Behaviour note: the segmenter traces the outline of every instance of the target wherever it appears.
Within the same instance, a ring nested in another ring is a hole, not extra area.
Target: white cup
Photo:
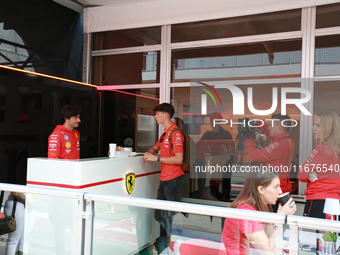
[[[111,157],[115,157],[116,149],[116,144],[114,143],[110,143],[109,145],[108,156]]]

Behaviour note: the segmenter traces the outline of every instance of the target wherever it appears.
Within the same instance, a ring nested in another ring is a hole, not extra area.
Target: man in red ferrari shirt
[[[80,144],[79,146],[80,137],[79,133],[76,129],[81,121],[80,118],[81,109],[71,105],[66,105],[61,109],[59,116],[59,121],[60,125],[57,125],[48,140],[48,158],[65,159],[80,159]],[[54,241],[56,253],[58,255],[64,254],[65,236],[65,232],[67,225],[71,228],[72,224],[72,220],[66,215],[70,215],[72,210],[72,202],[63,198],[53,197],[49,209],[49,218],[53,226],[54,234]]]
[[[181,131],[177,130],[173,132],[170,131],[177,127],[172,120],[175,111],[172,105],[167,103],[163,103],[154,108],[155,116],[157,124],[162,124],[165,130],[164,132],[154,147],[144,154],[144,161],[160,161],[161,166],[160,183],[157,192],[157,199],[173,201],[181,201],[182,188],[183,188],[185,180],[185,174],[181,167],[183,160],[183,153],[184,137]],[[171,232],[172,218],[177,213],[173,211],[155,210],[155,219],[160,223],[161,227],[160,236],[155,244],[155,246],[159,254],[169,246]],[[169,134],[170,132],[172,144],[172,149],[169,141]],[[161,150],[160,156],[154,154]]]
[[[247,143],[246,150],[248,154],[249,159],[254,162],[265,162],[265,166],[272,168],[279,174],[280,182],[280,186],[283,193],[287,192],[291,193],[290,171],[289,173],[291,161],[295,150],[294,143],[293,139],[289,135],[290,126],[290,117],[286,115],[277,114],[272,116],[272,120],[269,126],[265,124],[260,130],[272,141],[269,145],[262,149],[257,149],[255,142],[253,137],[247,139]],[[278,207],[279,202],[277,202],[276,205],[273,205],[273,211],[276,212]],[[281,124],[284,119],[284,123],[285,127]]]
[[[81,121],[80,118],[81,109],[77,107],[70,105],[66,105],[61,109],[59,117],[59,121],[60,125],[57,125],[52,133],[49,137],[48,142],[48,158],[71,159],[80,159],[80,143],[79,145],[80,137],[79,133],[76,129]]]

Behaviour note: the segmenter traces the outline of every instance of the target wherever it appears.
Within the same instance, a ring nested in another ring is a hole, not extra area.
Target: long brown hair
[[[330,152],[329,148],[333,149],[333,155],[338,158],[339,158],[340,154],[340,119],[339,115],[333,112],[329,111],[330,112],[322,112],[317,114],[320,118],[321,127],[322,129],[322,133],[320,139],[316,142],[320,143],[324,143],[325,145],[325,151],[330,157]]]
[[[278,178],[278,174],[274,172],[270,171],[258,171],[254,172],[250,172],[246,180],[243,188],[238,196],[235,200],[229,207],[236,208],[243,204],[247,204],[253,207],[258,209],[259,211],[272,212],[272,207],[270,204],[266,204],[263,199],[258,190],[258,187],[261,186],[265,188],[269,186],[274,178]]]

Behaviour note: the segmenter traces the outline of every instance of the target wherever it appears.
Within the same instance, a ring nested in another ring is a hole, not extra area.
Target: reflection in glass
[[[140,84],[159,83],[159,68],[160,66],[159,51],[154,52],[144,52],[127,54],[111,55],[110,56],[94,57],[92,60],[92,84],[99,85],[117,85],[136,84]]]
[[[322,81],[315,81],[314,84],[314,107],[313,112],[316,113],[327,111],[332,111],[340,115],[340,109],[338,106],[339,99],[340,95],[340,80],[326,80]]]
[[[159,89],[137,89],[133,90],[121,90],[101,91],[105,106],[104,107],[105,111],[102,117],[102,148],[101,156],[107,156],[108,143],[117,143],[117,146],[128,147],[133,147],[133,151],[140,152],[145,152],[147,151],[156,144],[158,135],[158,127],[155,121],[153,109],[155,106],[159,104]]]
[[[197,88],[200,83],[191,83],[191,87],[172,88],[171,93],[171,98],[177,114],[175,117],[183,122],[182,128],[185,133],[189,134],[196,144],[196,149],[203,143],[203,155],[198,155],[202,150],[198,150],[195,158],[198,165],[214,166],[218,164],[222,166],[234,165],[237,169],[242,165],[250,165],[250,161],[245,151],[245,145],[237,138],[238,132],[236,124],[230,125],[230,121],[237,122],[239,118],[260,119],[264,121],[271,118],[271,114],[260,116],[253,113],[248,109],[247,100],[248,88],[252,88],[253,92],[253,105],[256,110],[267,110],[272,107],[273,89],[276,86],[278,93],[278,100],[276,109],[273,114],[281,113],[281,88],[299,88],[301,83],[260,84],[255,85],[247,84],[237,86],[242,92],[245,98],[244,107],[245,111],[243,115],[233,113],[233,97],[229,89],[223,87],[223,82],[205,82],[215,89],[217,95],[209,88],[204,88],[210,92],[215,99],[216,103],[204,90]],[[235,199],[242,187],[248,174],[239,172],[232,172],[230,177],[220,173],[212,173],[207,172],[203,177],[191,172],[190,179],[186,182],[183,197],[197,198],[215,201],[226,201]],[[290,132],[290,136],[293,140],[295,144],[295,151],[292,160],[293,165],[298,165],[300,110],[294,105],[287,105],[287,114],[298,123]],[[223,117],[213,119],[221,119],[229,121],[226,125],[219,125],[219,132],[214,132],[213,124],[210,121],[210,116],[217,113]],[[296,173],[291,171],[292,193],[297,193],[297,184]],[[202,114],[202,95],[207,95],[207,115]],[[231,135],[231,143],[223,142],[224,138],[217,134],[228,133]],[[289,99],[296,99],[300,98],[300,93],[287,93]],[[266,146],[271,141],[264,141],[257,146]],[[211,134],[216,135],[218,139],[213,138],[205,139],[206,136],[211,136]],[[221,100],[220,104],[217,93]]]
[[[324,28],[329,27],[340,26],[340,4],[336,2],[336,4],[325,5],[316,7],[316,28]]]
[[[93,254],[103,254],[112,252],[112,254],[152,254],[152,248],[151,246],[159,236],[159,225],[154,218],[154,211],[153,209],[130,206],[115,204],[110,204],[115,210],[108,210],[108,203],[96,202],[95,205],[95,213],[93,237]]]
[[[149,255],[154,254],[154,245],[160,235],[159,231],[160,225],[154,218],[154,209],[114,204],[114,211],[108,212],[107,209],[108,203],[95,202],[95,209],[94,227],[93,238],[93,254],[104,254],[112,250],[116,254],[125,255],[130,254],[142,254]],[[198,251],[202,254],[218,254],[220,246],[221,234],[221,218],[217,217],[211,222],[209,216],[190,214],[189,218],[185,218],[182,213],[178,213],[173,217],[172,232],[169,240],[171,244],[169,254],[189,254],[189,252],[195,252],[192,254],[199,254]],[[167,254],[165,250],[164,254]]]
[[[339,246],[339,242],[335,242],[333,243],[327,240],[325,233],[331,233],[328,231],[326,231],[314,229],[299,229],[299,234],[298,232],[299,238],[299,250],[300,250],[299,254],[311,253],[312,252],[318,254],[334,254],[336,250]],[[325,238],[326,240],[323,239]]]
[[[338,106],[338,104],[340,93],[340,80],[325,80],[323,81],[315,81],[314,84],[314,104],[313,113],[316,114],[322,112],[328,111],[332,111],[340,115],[340,110]],[[316,143],[314,139],[313,147],[317,146],[316,145]]]
[[[232,18],[221,19],[188,23],[175,25],[171,25],[171,43],[190,41],[224,38],[242,36],[263,34],[293,31],[297,31],[301,29],[301,9],[293,10],[270,13]]]
[[[77,231],[77,222],[78,218],[76,215],[78,202],[74,199],[55,197],[32,194],[26,194],[26,206],[24,236],[24,254],[30,254],[43,255],[51,253],[59,255],[64,254],[75,254],[77,238],[82,234]]]
[[[6,89],[1,83],[0,85],[0,122],[3,122],[5,118],[5,113],[6,97]]]
[[[120,48],[139,46],[144,46],[160,44],[161,42],[161,27],[146,27],[148,28],[143,28],[122,30],[94,33],[93,38],[93,50],[113,49]]]
[[[329,76],[334,75],[340,75],[340,35],[332,35],[326,36],[316,37],[315,42],[315,76],[321,76],[325,75]]]
[[[181,50],[172,50],[172,61],[174,64],[172,67],[172,82],[186,82],[196,80],[224,80],[241,77],[252,78],[267,78],[300,77],[301,69],[301,48],[302,44],[300,39],[294,40],[276,41],[238,45],[211,47],[200,48]]]

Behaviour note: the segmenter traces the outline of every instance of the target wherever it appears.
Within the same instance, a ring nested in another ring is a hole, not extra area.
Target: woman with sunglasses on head
[[[272,224],[248,220],[242,220],[238,219],[226,218],[222,234],[220,255],[238,255],[249,254],[251,250],[249,249],[254,249],[261,254],[272,253],[274,250],[274,246],[273,242],[274,238],[274,228]],[[282,193],[279,176],[273,172],[251,172],[246,180],[243,188],[236,200],[228,207],[253,211],[273,212],[272,207],[276,202],[278,198]],[[296,205],[292,198],[283,206],[279,205],[277,213],[291,215],[295,213],[296,209]]]
[[[332,198],[339,199],[340,189],[340,177],[339,173],[340,169],[340,118],[335,112],[321,112],[314,117],[314,124],[312,128],[314,139],[317,144],[299,170],[298,179],[302,182],[307,182],[307,187],[305,191],[306,198],[306,202],[304,210],[304,216],[320,218],[326,219],[326,216],[323,212],[326,197],[327,198]]]

